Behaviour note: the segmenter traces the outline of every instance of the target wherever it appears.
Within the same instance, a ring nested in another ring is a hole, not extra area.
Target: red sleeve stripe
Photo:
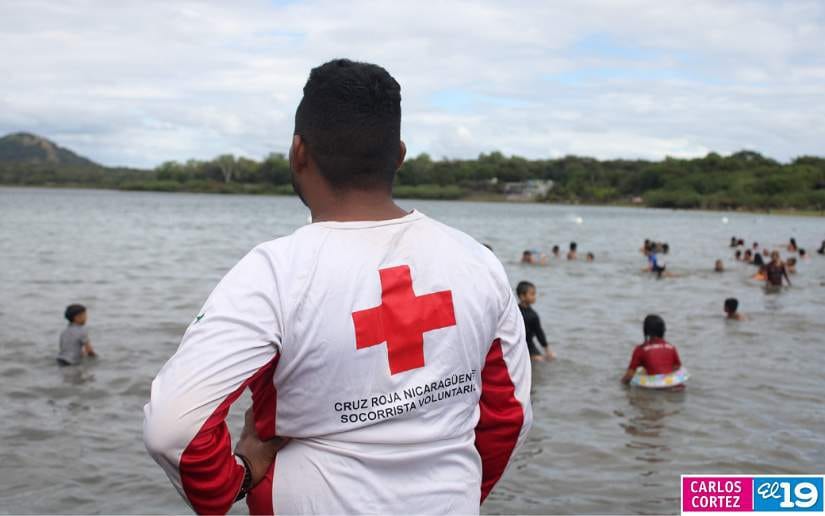
[[[475,445],[481,457],[482,467],[481,500],[482,504],[503,473],[517,443],[524,422],[524,413],[522,405],[515,397],[515,388],[503,357],[500,339],[496,339],[490,347],[481,375],[482,385],[480,401],[480,417],[475,430]]]
[[[256,486],[251,489],[247,495],[246,500],[250,515],[270,515],[274,516],[273,490],[274,471],[277,459],[271,464],[265,476]]]
[[[225,420],[232,403],[238,399],[248,385],[255,382],[262,376],[271,377],[279,359],[277,355],[273,360],[259,370],[226,398],[207,419],[181,455],[179,470],[184,491],[195,512],[199,514],[226,514],[233,504],[241,485],[244,474],[243,467],[237,464],[231,450],[231,440]]]

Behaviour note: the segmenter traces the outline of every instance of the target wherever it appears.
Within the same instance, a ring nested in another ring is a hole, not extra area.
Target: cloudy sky
[[[258,159],[271,152],[285,152],[290,141],[293,114],[310,68],[334,57],[346,57],[379,63],[402,84],[403,136],[412,154],[426,152],[435,157],[472,157],[495,150],[535,158],[574,154],[601,157],[701,156],[712,150],[726,154],[747,147],[784,161],[803,154],[825,155],[825,1],[591,1],[515,2],[389,1],[199,2],[143,0],[139,2],[0,0],[0,134],[18,131],[39,133],[104,164],[152,167],[166,160],[207,159],[226,152]]]

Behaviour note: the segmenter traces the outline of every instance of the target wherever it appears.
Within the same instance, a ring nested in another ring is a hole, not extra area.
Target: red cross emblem
[[[423,334],[428,331],[456,325],[451,291],[447,290],[419,296],[414,294],[409,266],[403,265],[379,270],[382,292],[381,305],[371,308],[354,312],[352,316],[355,328],[356,348],[361,349],[377,345],[386,342],[391,375],[424,366]]]

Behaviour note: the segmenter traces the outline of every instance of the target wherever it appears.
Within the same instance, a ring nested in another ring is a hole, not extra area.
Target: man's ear
[[[405,144],[403,140],[401,140],[400,143],[399,150],[399,154],[396,167],[396,170],[400,169],[404,162],[406,154],[407,149]]]
[[[305,143],[300,135],[294,134],[289,153],[289,160],[291,169],[295,173],[302,173],[308,166],[308,155]]]

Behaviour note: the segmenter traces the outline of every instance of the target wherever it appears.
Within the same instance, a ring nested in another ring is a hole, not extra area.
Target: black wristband
[[[251,467],[247,459],[242,455],[236,453],[235,456],[241,460],[244,466],[244,476],[241,488],[235,500],[235,502],[239,501],[245,497],[252,486],[252,476]]]

